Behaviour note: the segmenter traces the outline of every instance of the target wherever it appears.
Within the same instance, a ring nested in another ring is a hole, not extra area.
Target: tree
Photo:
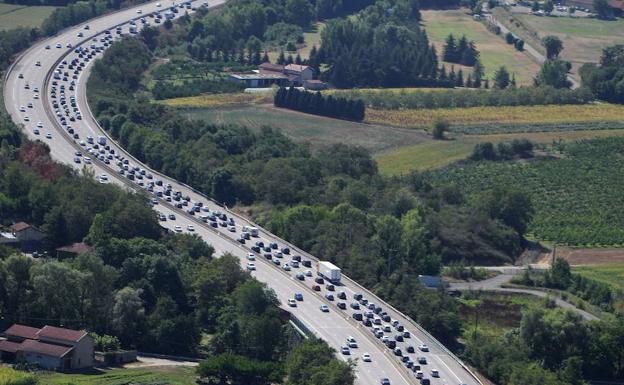
[[[552,35],[548,35],[542,39],[542,43],[546,49],[546,55],[547,59],[554,59],[558,57],[560,53],[563,49],[563,44],[561,40],[556,36]]]
[[[345,362],[331,359],[335,353],[324,341],[316,339],[307,339],[298,345],[291,353],[286,360],[285,367],[288,380],[287,385],[352,385],[355,380],[352,364]]]
[[[514,44],[515,49],[517,49],[519,51],[523,51],[524,49],[524,40],[520,39],[516,39],[516,40]]]
[[[532,2],[531,11],[534,12],[538,12],[540,9],[540,5],[538,1],[536,0]]]
[[[535,86],[545,85],[557,88],[570,88],[572,84],[567,76],[569,67],[569,63],[556,59],[554,60],[547,60],[543,63],[541,68],[534,80]]]
[[[305,0],[287,0],[285,7],[285,18],[289,23],[298,25],[302,27],[307,27],[310,23],[314,17],[314,10],[312,6],[309,1]]]
[[[441,118],[437,118],[433,121],[431,129],[431,133],[434,139],[441,140],[445,139],[445,132],[448,131],[450,125],[449,122]]]
[[[569,287],[572,282],[572,276],[570,266],[566,260],[559,257],[555,259],[555,260],[549,272],[550,276],[550,280],[552,287],[559,289],[565,289]]]
[[[484,68],[480,60],[477,60],[474,65],[473,70],[473,85],[476,89],[481,87],[484,73]]]
[[[449,34],[446,39],[443,49],[443,60],[447,62],[457,62],[458,58],[457,45],[453,34]]]
[[[505,36],[505,41],[506,39],[507,44],[514,44],[514,43],[516,39],[512,33],[511,32],[507,32]]]
[[[599,19],[605,20],[609,20],[613,19],[614,15],[613,8],[609,4],[607,0],[593,0],[593,9]]]
[[[505,66],[501,66],[495,73],[494,80],[495,87],[499,89],[504,89],[510,86],[510,75]]]
[[[552,1],[553,0],[546,0],[543,5],[544,12],[549,15],[550,14],[551,14],[554,9],[554,5]]]
[[[499,220],[506,225],[512,228],[521,236],[525,233],[533,214],[533,207],[530,199],[528,195],[521,191],[509,188],[505,188],[500,186],[486,192],[481,198],[481,208],[490,218]]]
[[[145,311],[141,297],[142,291],[139,289],[134,289],[126,286],[115,294],[115,302],[113,310],[113,326],[117,336],[125,346],[135,344],[141,340],[143,336],[145,323]]]

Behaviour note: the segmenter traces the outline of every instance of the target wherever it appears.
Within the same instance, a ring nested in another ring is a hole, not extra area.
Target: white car
[[[254,254],[252,253],[248,253],[247,258],[250,261],[255,261],[256,258]]]
[[[38,100],[39,98],[39,94],[35,93],[33,96],[33,99]]]
[[[162,4],[158,3],[155,5],[160,8],[162,6],[160,5]]]
[[[363,363],[364,362],[371,362],[372,360],[371,355],[368,353],[364,353],[362,356]]]
[[[39,121],[36,126],[39,128],[42,128],[43,126],[42,122]]]
[[[181,226],[176,225],[174,228],[174,231],[178,233],[181,233],[182,231],[182,230]]]
[[[26,122],[30,121],[30,120],[29,116],[24,116],[24,121],[28,121]]]
[[[424,352],[428,352],[429,351],[429,347],[425,344],[421,344],[419,347],[420,350]]]
[[[26,108],[24,106],[20,106],[19,111],[22,112],[26,112]]]
[[[24,77],[24,76],[21,72],[19,75],[18,73],[18,78],[21,79],[25,78]]]
[[[142,10],[140,9],[138,9],[137,12],[137,14],[142,14]]]
[[[289,306],[292,307],[297,307],[297,302],[293,299],[288,299],[288,301],[287,301]]]
[[[290,264],[284,264],[282,267],[282,269],[286,271],[290,271],[291,269],[289,265]]]
[[[187,226],[187,230],[191,232],[195,231],[194,226],[190,224]]]
[[[91,158],[88,157],[84,157],[84,163],[87,164],[91,164],[92,162],[91,163]]]
[[[57,43],[56,46],[56,48],[62,48],[62,47],[61,43]]]
[[[253,271],[251,270],[256,270],[256,266],[254,262],[248,262],[247,265],[247,270]]]
[[[228,229],[230,232],[236,232],[236,227],[234,226],[229,226]]]
[[[30,101],[27,105],[28,108],[33,108],[33,103],[31,102]]]
[[[52,139],[52,137],[51,133],[46,133],[45,137],[48,139]]]
[[[329,307],[326,305],[324,304],[320,306],[320,310],[323,312],[329,312]]]

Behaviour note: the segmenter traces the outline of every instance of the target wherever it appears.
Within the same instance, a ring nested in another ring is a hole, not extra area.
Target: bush
[[[27,373],[22,372],[6,367],[0,367],[0,385],[36,385],[38,382],[34,374]]]
[[[441,140],[445,139],[445,132],[449,130],[450,125],[449,122],[441,118],[437,118],[433,123],[431,131],[431,133],[434,139]]]
[[[512,33],[511,32],[507,32],[505,36],[505,41],[506,39],[507,44],[514,44],[516,40],[516,39]]]
[[[517,39],[515,42],[514,47],[519,51],[523,51],[524,49],[524,41],[521,39]]]

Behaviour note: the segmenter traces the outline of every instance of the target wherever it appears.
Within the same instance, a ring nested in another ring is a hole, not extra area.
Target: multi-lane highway
[[[23,53],[6,74],[4,90],[5,105],[13,119],[32,140],[41,140],[49,146],[53,158],[77,169],[89,168],[102,183],[115,183],[147,194],[157,212],[162,215],[161,226],[177,232],[193,232],[213,245],[218,256],[228,252],[240,258],[242,266],[246,268],[251,247],[257,242],[275,243],[278,248],[254,253],[256,269],[252,274],[275,290],[284,307],[290,311],[311,331],[334,347],[342,359],[357,359],[356,374],[358,384],[380,384],[382,378],[388,378],[391,384],[418,384],[417,371],[409,368],[410,364],[419,365],[423,377],[430,379],[432,384],[479,384],[478,380],[447,350],[409,319],[348,278],[333,293],[334,297],[343,290],[347,299],[328,300],[324,295],[331,294],[323,284],[320,291],[313,291],[315,258],[260,228],[257,237],[252,237],[243,244],[239,240],[243,234],[243,227],[258,227],[248,220],[233,213],[190,188],[143,165],[116,144],[99,126],[90,112],[86,97],[86,85],[89,71],[93,63],[114,40],[130,33],[130,19],[138,30],[144,25],[157,23],[152,13],[163,13],[175,3],[168,1],[148,3],[101,17],[63,31],[56,36],[39,42]],[[356,293],[377,305],[371,307],[371,322],[380,322],[369,327],[353,318],[352,313],[367,311],[362,303],[359,311],[351,308]],[[312,268],[293,267],[288,271],[283,268],[293,255],[300,255],[303,260],[312,262]],[[396,339],[397,334],[410,335],[396,344],[402,355],[398,355],[381,341],[385,338]],[[350,349],[350,355],[340,354],[348,336],[354,337],[359,347]],[[296,293],[303,293],[303,301],[297,301],[297,307],[288,306],[287,302]],[[216,7],[226,0],[210,0],[205,4],[196,2],[193,6]],[[291,252],[279,258],[274,254],[286,246]],[[371,362],[362,362],[364,352],[371,354]],[[418,364],[417,357],[426,357],[427,364]],[[345,311],[336,306],[337,302],[346,302]],[[296,274],[308,271],[309,276],[296,278]],[[193,9],[179,8],[177,16]],[[321,312],[320,305],[328,305],[329,312]],[[428,351],[420,351],[419,345],[428,345]],[[371,327],[380,327],[376,337]],[[399,333],[399,324],[406,329]],[[389,321],[382,321],[384,313]],[[440,374],[434,378],[434,370]]]

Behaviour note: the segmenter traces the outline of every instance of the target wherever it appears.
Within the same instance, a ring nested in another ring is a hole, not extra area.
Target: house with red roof
[[[27,252],[31,252],[37,250],[45,237],[45,233],[38,228],[25,222],[17,222],[10,227],[11,233],[16,240],[16,243],[22,251]]]
[[[94,363],[94,339],[84,331],[75,330],[50,326],[45,326],[41,329],[19,324],[14,324],[3,333],[4,339],[0,341],[0,357],[3,361],[26,362],[38,365],[43,368],[51,370],[66,371],[92,367]]]

